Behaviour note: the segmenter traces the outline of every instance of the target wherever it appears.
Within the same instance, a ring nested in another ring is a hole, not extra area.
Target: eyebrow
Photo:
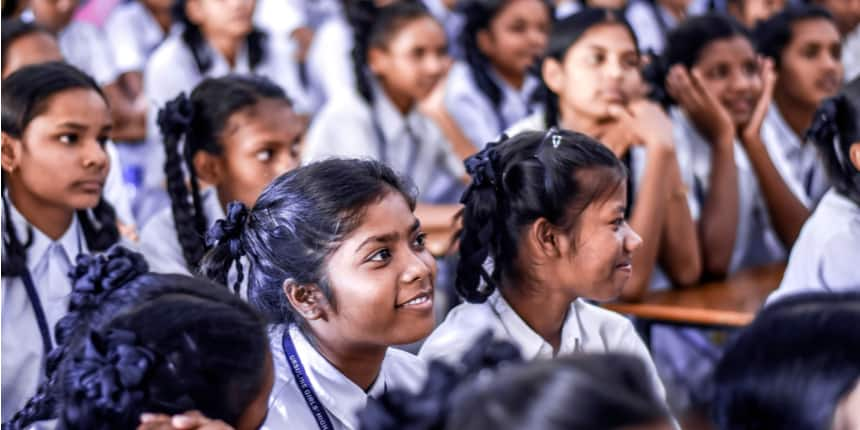
[[[400,232],[391,232],[380,235],[372,236],[364,240],[356,249],[360,250],[366,245],[373,242],[376,243],[388,243],[396,241],[400,236]],[[410,235],[416,231],[420,228],[420,221],[416,218],[413,223],[409,229],[409,233]]]

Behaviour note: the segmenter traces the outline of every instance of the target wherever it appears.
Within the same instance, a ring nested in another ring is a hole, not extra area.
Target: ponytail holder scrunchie
[[[217,221],[208,231],[206,237],[206,246],[211,247],[219,243],[228,243],[230,254],[234,259],[238,259],[244,255],[244,249],[241,243],[241,236],[249,212],[246,206],[242,202],[235,201],[228,204],[226,217]]]
[[[146,397],[145,379],[156,364],[156,354],[151,350],[139,344],[135,332],[113,329],[103,333],[91,332],[84,347],[83,355],[75,358],[74,367],[74,376],[71,380],[75,394],[88,400],[98,409],[117,414],[121,414],[133,409],[135,405],[141,403]]]
[[[495,187],[500,184],[500,176],[497,167],[499,163],[499,156],[496,147],[509,138],[503,134],[498,141],[487,143],[484,149],[466,159],[464,163],[466,171],[472,178],[472,186],[479,187],[491,186]]]
[[[182,134],[186,132],[190,126],[193,116],[193,105],[184,92],[172,100],[167,102],[164,107],[158,111],[157,119],[157,123],[163,136]]]
[[[69,273],[72,283],[69,311],[74,311],[85,307],[98,305],[106,293],[122,287],[139,276],[148,272],[149,268],[144,258],[141,254],[129,250],[121,246],[114,246],[105,254],[82,254],[77,257],[76,264]]]

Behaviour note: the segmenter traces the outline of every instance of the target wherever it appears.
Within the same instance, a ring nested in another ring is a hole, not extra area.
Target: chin
[[[395,331],[395,337],[391,342],[392,345],[404,345],[414,343],[422,340],[429,336],[435,326],[435,319],[432,315],[430,318],[423,319],[407,324],[401,325],[406,329],[403,332]]]
[[[79,196],[75,196],[70,200],[66,202],[67,206],[72,208],[75,210],[84,210],[91,209],[97,206],[101,199],[101,195],[96,196],[86,195]]]

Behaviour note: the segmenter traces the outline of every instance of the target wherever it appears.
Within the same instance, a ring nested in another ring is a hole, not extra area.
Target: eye
[[[97,140],[100,146],[105,147],[107,143],[109,140],[109,136],[105,135],[97,137]]]
[[[593,53],[587,57],[587,63],[591,65],[598,65],[602,64],[605,60],[605,55],[602,53]]]
[[[77,143],[79,139],[79,138],[78,134],[74,133],[66,133],[68,134],[63,134],[59,136],[59,141],[65,144],[69,145],[73,145]]]
[[[638,68],[640,64],[639,57],[635,55],[630,55],[623,57],[622,62],[623,67],[628,68],[626,69]]]
[[[391,253],[389,249],[384,248],[377,251],[370,256],[366,261],[383,262],[387,261],[391,259]]]
[[[269,161],[272,157],[274,152],[270,149],[264,149],[266,150],[259,151],[255,154],[255,158],[256,157],[258,161],[265,162]]]
[[[416,249],[423,250],[426,246],[426,237],[427,237],[426,233],[420,232],[416,237],[413,243]]]
[[[623,217],[618,217],[612,221],[613,230],[616,231],[622,226],[623,226],[626,221]]]

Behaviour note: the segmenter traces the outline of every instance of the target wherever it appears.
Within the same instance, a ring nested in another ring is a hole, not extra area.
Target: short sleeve
[[[145,65],[145,58],[134,32],[135,27],[131,20],[134,17],[119,5],[115,10],[108,18],[104,26],[105,35],[114,61],[117,74],[120,75],[130,72],[142,72]]]
[[[828,291],[837,292],[850,290],[855,291],[860,291],[860,270],[858,270],[858,255],[860,255],[860,220],[850,225],[848,234],[841,234],[832,238],[823,245],[819,259],[817,277],[822,287]]]
[[[460,63],[455,67],[451,69],[446,88],[445,99],[445,106],[451,116],[466,136],[475,147],[481,148],[488,142],[492,141],[500,134],[498,129],[499,125],[490,102],[473,83],[468,66]]]
[[[378,152],[373,143],[377,141],[370,128],[367,107],[349,97],[348,100],[339,100],[326,106],[314,120],[307,134],[302,154],[302,163],[307,163],[333,157],[362,158],[378,159]]]

